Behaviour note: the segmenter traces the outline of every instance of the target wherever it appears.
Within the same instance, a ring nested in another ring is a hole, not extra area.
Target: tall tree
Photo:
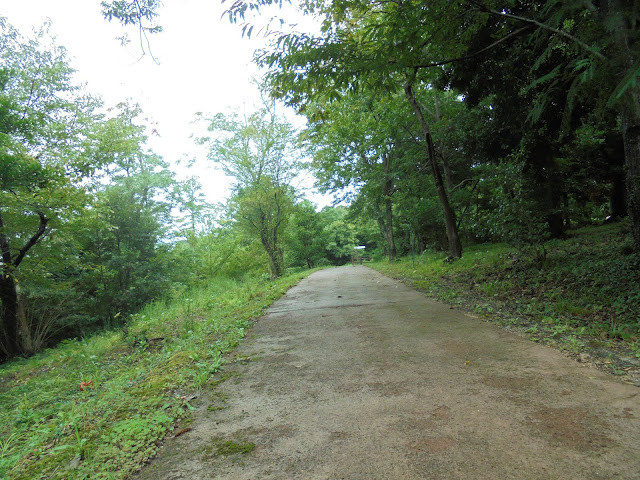
[[[4,356],[10,356],[20,353],[29,341],[23,305],[18,282],[21,267],[28,261],[34,250],[60,228],[64,221],[81,213],[88,200],[83,182],[100,165],[85,156],[91,149],[90,140],[97,117],[94,113],[97,102],[82,94],[71,80],[72,70],[68,64],[65,50],[57,46],[48,36],[46,25],[33,39],[24,39],[4,18],[0,18],[0,249],[0,347]]]
[[[308,105],[306,113],[311,122],[305,133],[314,159],[313,164],[321,190],[336,195],[357,195],[357,205],[374,217],[386,242],[387,255],[390,261],[396,257],[394,230],[393,198],[397,187],[397,163],[403,159],[403,142],[411,141],[411,134],[404,129],[411,131],[411,119],[404,103],[399,103],[398,96],[389,95],[374,97],[364,94],[359,96],[354,94],[340,98],[327,105]]]
[[[199,142],[209,146],[209,158],[220,166],[222,172],[235,180],[233,187],[233,195],[229,203],[230,215],[239,226],[259,239],[269,258],[270,269],[273,276],[278,277],[284,273],[283,233],[294,203],[294,195],[293,182],[300,171],[301,166],[293,147],[294,133],[292,127],[286,122],[278,118],[272,110],[264,108],[242,119],[236,114],[229,115],[219,114],[208,120],[211,136],[199,139]]]
[[[98,140],[95,155],[103,159],[106,164],[104,171],[108,184],[97,184],[95,208],[98,224],[93,232],[85,232],[82,246],[84,267],[92,273],[85,281],[85,286],[91,293],[93,315],[99,318],[103,327],[114,326],[114,319],[133,312],[162,292],[169,282],[166,262],[167,240],[170,226],[173,221],[171,211],[174,205],[174,193],[176,183],[166,162],[146,147],[145,127],[140,122],[141,111],[138,106],[124,103],[118,106],[96,136]]]
[[[355,90],[365,90],[376,94],[394,92],[403,93],[419,124],[423,142],[423,151],[437,190],[445,222],[451,257],[461,257],[462,249],[457,229],[456,216],[443,180],[442,170],[433,141],[429,119],[417,97],[416,91],[426,87],[430,81],[426,71],[425,57],[453,54],[451,42],[439,42],[448,36],[462,34],[452,25],[444,25],[434,33],[424,28],[427,23],[439,21],[443,13],[464,15],[465,11],[447,2],[433,2],[420,8],[404,2],[372,2],[323,2],[317,7],[325,16],[323,37],[287,34],[277,39],[269,50],[258,56],[258,63],[269,68],[268,76],[276,95],[280,95],[303,112],[309,101],[328,102]],[[240,16],[241,10],[234,10]]]

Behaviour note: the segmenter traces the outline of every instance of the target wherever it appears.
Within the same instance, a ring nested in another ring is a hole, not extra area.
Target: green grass
[[[405,279],[415,286],[447,302],[461,305],[482,316],[496,318],[504,324],[520,324],[527,328],[535,328],[537,337],[542,340],[562,338],[561,348],[576,350],[583,342],[578,337],[596,338],[608,344],[623,344],[632,349],[640,359],[640,255],[629,254],[627,228],[625,224],[613,224],[605,226],[585,228],[571,232],[569,239],[548,241],[545,245],[547,256],[542,263],[537,255],[517,250],[505,244],[491,244],[466,247],[461,259],[451,262],[445,261],[445,253],[426,253],[414,259],[405,258],[393,263],[379,262],[371,266],[393,277]]]
[[[28,359],[19,359],[0,366],[0,479],[126,479],[156,453],[158,443],[193,407],[189,404],[191,396],[214,382],[213,376],[224,364],[225,356],[243,337],[252,320],[308,272],[302,272],[273,282],[264,280],[236,281],[214,278],[206,287],[175,292],[172,299],[153,303],[131,318],[126,329],[79,340],[71,340]]]

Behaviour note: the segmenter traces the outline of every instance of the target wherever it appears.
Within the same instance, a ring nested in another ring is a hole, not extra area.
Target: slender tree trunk
[[[450,193],[453,189],[453,183],[452,174],[449,162],[447,157],[440,148],[440,157],[442,161],[442,165],[443,167],[445,184],[448,192]],[[438,95],[435,95],[435,118],[438,123],[441,119],[439,101]]]
[[[622,126],[625,155],[626,177],[626,181],[628,201],[628,210],[631,221],[631,228],[635,251],[640,251],[640,113],[637,106],[624,104],[622,108]]]
[[[379,229],[386,243],[388,241],[388,237],[386,223],[386,219],[382,208],[380,204],[376,202],[376,220],[378,224]],[[389,250],[388,245],[389,244],[385,243],[385,255],[389,256]]]
[[[397,255],[393,227],[393,205],[392,201],[393,187],[393,180],[391,177],[391,155],[387,152],[383,157],[384,176],[383,183],[383,192],[385,211],[385,217],[386,237],[388,245],[388,257],[390,262],[394,261]]]
[[[390,262],[394,261],[397,255],[397,251],[395,243],[393,227],[393,215],[392,202],[390,197],[386,197],[385,200],[386,225],[387,227],[387,239],[389,247],[388,257]]]
[[[441,153],[440,157],[442,161],[445,180],[446,187],[448,192],[451,192],[453,189],[453,184],[451,168],[448,159],[446,155],[442,154]]]
[[[10,274],[5,273],[0,281],[0,319],[2,322],[2,349],[4,354],[9,358],[19,354],[21,350],[21,346],[19,340],[19,303],[18,294],[14,277]]]
[[[415,72],[404,87],[406,96],[420,122],[421,129],[427,143],[428,155],[429,160],[435,184],[443,211],[446,229],[449,250],[451,257],[458,258],[462,257],[462,248],[458,233],[455,213],[450,204],[447,192],[445,188],[439,166],[436,157],[431,133],[422,111],[415,98],[412,87],[415,76]]]

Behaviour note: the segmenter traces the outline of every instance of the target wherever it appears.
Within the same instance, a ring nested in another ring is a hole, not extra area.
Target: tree
[[[281,95],[290,103],[299,107],[303,112],[310,100],[329,102],[343,95],[356,91],[369,91],[377,96],[391,92],[402,92],[418,121],[423,141],[424,155],[427,159],[441,205],[449,242],[449,249],[452,257],[460,257],[462,249],[457,230],[456,217],[443,181],[441,169],[432,137],[431,128],[423,107],[416,97],[416,91],[430,82],[423,70],[431,64],[424,64],[424,56],[446,53],[451,44],[440,40],[451,34],[459,34],[451,24],[442,25],[435,35],[424,30],[429,21],[439,21],[444,10],[457,10],[447,2],[433,2],[427,7],[415,8],[401,2],[389,2],[373,4],[366,2],[334,2],[320,4],[317,8],[325,14],[324,37],[314,38],[303,35],[282,35],[270,50],[262,53],[258,58],[260,64],[269,68],[269,76],[276,95]],[[232,14],[243,15],[241,10],[232,8]]]
[[[173,196],[182,214],[182,218],[178,220],[177,230],[183,235],[187,237],[191,237],[202,231],[206,230],[212,223],[215,217],[215,210],[214,206],[206,202],[204,193],[201,185],[197,177],[193,176],[186,180],[177,183],[173,193]]]
[[[289,256],[290,261],[294,266],[305,265],[310,269],[318,265],[321,260],[325,257],[325,251],[327,240],[324,234],[324,227],[321,216],[316,210],[314,205],[309,200],[304,200],[294,206],[290,220],[290,231],[288,236]]]
[[[356,225],[347,218],[348,210],[345,206],[338,206],[336,207],[325,207],[320,213],[322,219],[324,224],[324,234],[327,242],[325,247],[329,261],[335,265],[341,265],[349,262],[355,253],[354,247],[360,244],[357,235]]]
[[[97,137],[99,141],[94,154],[106,161],[105,174],[109,181],[106,185],[97,185],[95,207],[97,224],[95,230],[82,235],[83,268],[91,273],[84,280],[84,286],[90,293],[92,315],[99,318],[103,328],[114,327],[115,320],[135,311],[164,291],[169,283],[167,258],[169,229],[173,221],[171,211],[174,205],[174,193],[176,183],[167,163],[146,148],[145,126],[139,124],[140,109],[137,105],[119,104],[111,118],[105,121]]]
[[[449,241],[450,254],[454,257],[461,257],[462,250],[454,211],[450,203],[433,143],[431,130],[423,108],[416,98],[416,89],[429,82],[429,78],[423,73],[425,52],[429,55],[445,55],[452,46],[450,42],[438,42],[450,34],[456,35],[455,26],[440,23],[441,29],[435,33],[425,31],[425,23],[439,21],[444,9],[454,15],[459,8],[461,16],[465,12],[459,7],[451,7],[450,2],[435,2],[417,9],[401,2],[333,2],[316,4],[318,10],[325,14],[324,37],[314,38],[307,35],[286,34],[278,38],[270,50],[258,55],[258,64],[269,68],[268,77],[275,95],[282,96],[289,104],[297,106],[303,113],[310,101],[328,103],[350,92],[366,90],[378,95],[382,92],[403,92],[419,123],[423,140],[424,152],[433,177],[442,209]],[[231,10],[231,15],[241,16],[245,12],[235,4]]]
[[[222,172],[236,180],[233,186],[233,195],[229,203],[229,216],[245,231],[259,239],[269,258],[270,269],[273,276],[278,277],[284,273],[284,253],[282,247],[282,237],[294,203],[294,190],[291,184],[300,171],[301,165],[297,158],[293,146],[294,132],[289,124],[277,118],[272,109],[264,108],[242,119],[235,114],[230,115],[218,114],[209,121],[209,129],[213,136],[199,139],[199,143],[209,145],[209,158],[220,166]]]
[[[109,21],[116,19],[125,27],[132,26],[138,29],[139,42],[144,56],[147,51],[151,52],[151,48],[149,35],[162,32],[162,27],[155,22],[158,16],[157,11],[161,4],[160,0],[112,0],[111,2],[103,1],[101,3],[103,17]],[[130,42],[128,34],[124,33],[119,39],[123,45]]]
[[[314,159],[313,164],[321,191],[345,195],[356,196],[358,205],[367,210],[375,219],[386,242],[388,258],[391,262],[396,257],[393,223],[393,196],[397,188],[396,168],[395,163],[400,160],[401,143],[406,140],[406,112],[398,107],[397,97],[391,95],[378,97],[374,102],[372,97],[365,95],[359,96],[354,94],[334,101],[327,105],[309,105],[306,110],[311,122],[305,133]]]
[[[556,1],[549,0],[538,4],[518,4],[508,9],[489,4],[476,3],[479,12],[487,14],[498,23],[503,31],[524,25],[528,32],[522,41],[542,47],[531,69],[539,73],[533,84],[545,86],[539,93],[536,106],[531,115],[535,118],[552,103],[554,94],[563,83],[567,106],[565,118],[569,117],[587,87],[601,106],[614,107],[619,112],[625,156],[627,193],[632,226],[632,232],[636,250],[640,250],[640,88],[639,49],[640,31],[639,26],[640,12],[635,3],[612,0],[601,2],[573,2],[568,0]]]
[[[428,165],[423,164],[424,154],[420,128],[403,94],[374,95],[362,90],[346,95],[327,104],[310,103],[305,112],[311,123],[304,133],[313,156],[313,164],[320,189],[337,194],[336,198],[353,202],[351,210],[360,216],[373,218],[385,240],[386,252],[392,261],[395,255],[397,235],[414,235],[421,239],[420,245],[432,245],[438,248],[448,249],[448,239],[441,245],[442,236],[433,231],[440,229],[446,231],[441,215],[431,207],[440,203]],[[475,125],[469,120],[470,129],[460,128],[469,116],[463,103],[454,91],[442,93],[431,89],[421,89],[418,99],[428,117],[438,160],[442,168],[444,185],[454,207],[464,213],[468,211],[469,193],[474,187],[471,165],[480,159],[462,147],[461,137],[471,133]],[[403,214],[404,229],[393,228],[399,212]],[[410,240],[404,239],[406,245],[410,245]],[[458,224],[464,219],[459,217]]]
[[[84,182],[101,165],[87,158],[86,154],[91,148],[92,129],[98,120],[94,112],[98,102],[80,92],[71,82],[72,69],[68,65],[65,51],[48,38],[46,25],[34,39],[26,40],[2,18],[0,18],[0,182],[0,249],[2,258],[0,265],[0,346],[3,356],[12,356],[29,349],[30,335],[26,321],[23,299],[19,285],[20,271],[29,260],[36,248],[61,229],[66,221],[81,214],[88,201]]]

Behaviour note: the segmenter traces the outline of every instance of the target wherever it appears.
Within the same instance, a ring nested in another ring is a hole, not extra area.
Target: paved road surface
[[[602,372],[580,364],[555,351],[458,312],[368,268],[350,266],[319,271],[300,283],[259,319],[237,352],[251,359],[226,366],[225,373],[235,374],[202,400],[190,432],[167,440],[157,459],[140,473],[139,479],[333,479],[363,480],[386,479],[640,479],[640,390]],[[234,448],[252,450],[248,453],[220,454]]]

